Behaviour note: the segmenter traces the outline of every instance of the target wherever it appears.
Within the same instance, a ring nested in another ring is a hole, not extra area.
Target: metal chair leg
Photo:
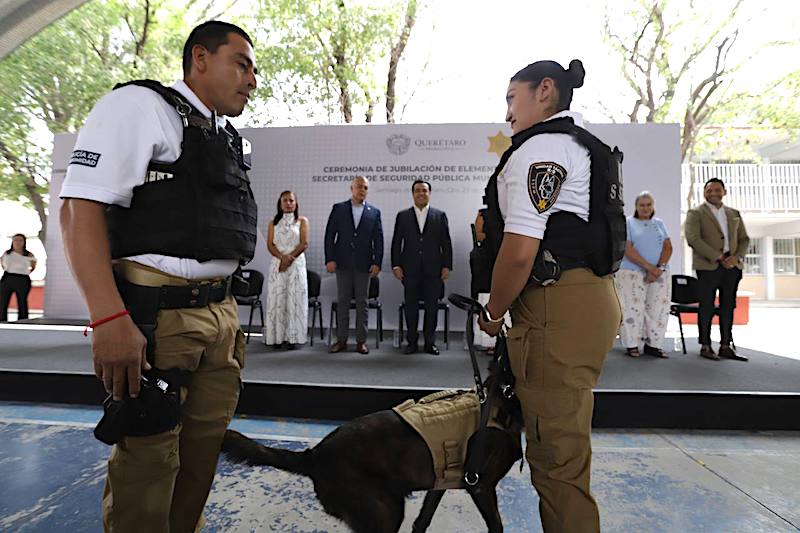
[[[376,320],[377,318],[376,331],[376,349],[378,349],[380,345],[381,335],[381,330],[382,312],[380,308],[377,308],[377,313]]]
[[[444,334],[445,346],[446,350],[449,350],[449,307],[445,307],[444,309],[445,317],[445,329]]]
[[[332,342],[331,343],[332,332],[334,317],[335,314],[338,314],[338,308],[337,310],[332,302],[331,306],[330,319],[329,323],[328,338],[328,346],[331,346]]]
[[[681,338],[683,353],[685,356],[687,353],[685,342],[684,335],[682,327],[682,322],[681,317],[679,312],[677,317],[679,322],[679,327]]]
[[[398,309],[399,321],[398,319],[399,325],[399,346],[401,347],[403,342],[404,326],[404,305],[402,302]]]
[[[324,329],[323,320],[322,307],[321,303],[319,303],[316,308],[317,313],[318,311],[319,317],[319,324],[320,340],[324,340]],[[313,330],[312,333],[313,335]]]
[[[310,328],[309,333],[310,346],[312,346],[313,348],[314,342],[314,330],[316,322],[316,307],[311,307],[312,315],[312,322]]]
[[[248,324],[248,328],[246,334],[246,344],[249,344],[250,336],[250,330],[252,325],[252,321],[254,309],[254,305],[251,304],[250,307],[249,319]]]

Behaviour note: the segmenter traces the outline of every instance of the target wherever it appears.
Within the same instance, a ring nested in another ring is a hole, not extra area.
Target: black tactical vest
[[[150,253],[197,260],[203,262],[215,259],[234,259],[244,264],[253,258],[256,244],[257,226],[257,208],[246,171],[250,168],[249,157],[244,155],[242,139],[233,127],[220,128],[196,109],[178,92],[151,80],[139,80],[117,85],[115,89],[131,84],[146,87],[161,95],[178,113],[183,123],[183,139],[180,157],[173,163],[150,162],[144,183],[134,188],[130,208],[110,204],[106,211],[112,258],[117,258]]]
[[[626,222],[623,207],[621,163],[623,155],[616,146],[613,150],[585,129],[577,126],[569,116],[539,123],[513,136],[511,145],[502,156],[486,187],[483,200],[485,207],[481,211],[484,221],[485,239],[471,255],[471,263],[473,279],[473,292],[490,292],[492,269],[503,239],[504,223],[499,207],[497,191],[497,178],[513,152],[534,135],[550,133],[561,133],[570,135],[590,152],[591,168],[589,221],[585,221],[574,213],[558,212],[549,216],[537,259],[547,251],[554,256],[562,271],[579,267],[589,267],[597,276],[604,276],[617,271],[624,255],[627,237]]]

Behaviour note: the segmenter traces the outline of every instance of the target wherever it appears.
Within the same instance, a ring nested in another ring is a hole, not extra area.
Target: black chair
[[[249,344],[250,334],[250,330],[252,326],[253,314],[254,310],[258,307],[261,323],[261,327],[264,328],[264,318],[263,307],[261,297],[264,281],[264,276],[260,271],[252,269],[243,269],[241,272],[242,276],[249,284],[247,294],[234,297],[239,306],[250,306],[250,312],[245,342]]]
[[[681,316],[682,313],[692,313],[698,315],[698,324],[699,322],[699,294],[698,279],[692,276],[680,275],[671,275],[671,298],[670,315],[677,317],[679,324],[683,354],[687,354]],[[715,315],[719,315],[720,310],[718,306],[715,306],[714,311]]]
[[[316,324],[317,315],[319,318],[319,325],[320,339],[324,341],[322,305],[319,299],[321,288],[321,278],[319,274],[313,271],[307,270],[308,297],[308,307],[311,311],[312,315],[312,321],[309,330],[309,335],[310,345],[313,346],[314,342],[314,328]]]
[[[378,277],[371,277],[369,282],[367,308],[376,310],[377,316],[376,348],[379,348],[380,344],[383,339],[382,306],[379,297],[380,286]],[[335,322],[338,317],[338,303],[335,299],[331,304],[329,327],[328,334],[328,345],[331,345],[332,336],[332,332]],[[354,310],[356,307],[354,299],[351,294],[350,310]]]
[[[449,350],[449,305],[444,298],[445,287],[443,282],[441,285],[441,290],[437,304],[437,312],[444,310],[444,336],[445,348]],[[399,307],[398,312],[399,316],[398,320],[399,324],[399,334],[401,345],[403,341],[404,329],[404,315],[405,301]],[[418,308],[420,311],[424,311],[424,301],[418,301]]]

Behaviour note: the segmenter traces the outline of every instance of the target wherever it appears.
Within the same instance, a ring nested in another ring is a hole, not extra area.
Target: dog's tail
[[[266,465],[290,472],[308,476],[312,476],[313,464],[310,450],[298,452],[264,446],[240,433],[232,430],[227,430],[224,437],[222,451],[231,461],[253,465]]]

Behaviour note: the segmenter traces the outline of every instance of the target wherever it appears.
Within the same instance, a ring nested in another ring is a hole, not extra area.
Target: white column
[[[764,270],[766,277],[766,300],[775,300],[775,275],[774,268],[773,237],[769,236],[763,237],[763,252]]]

